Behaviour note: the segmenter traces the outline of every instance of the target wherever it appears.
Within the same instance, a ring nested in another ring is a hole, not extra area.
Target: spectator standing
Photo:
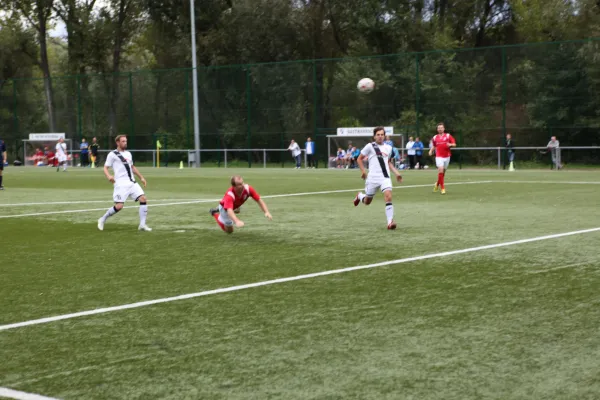
[[[3,181],[3,173],[5,162],[7,162],[7,154],[6,147],[4,142],[1,138],[0,141],[0,190],[4,190]]]
[[[89,164],[89,159],[88,146],[89,144],[87,143],[85,138],[82,138],[80,146],[80,159],[81,167],[87,167]]]
[[[94,137],[88,149],[91,156],[91,160],[92,164],[91,163],[91,168],[95,168],[97,163],[99,163],[98,155],[99,149],[100,148],[96,137]]]
[[[298,144],[292,139],[288,148],[291,152],[292,156],[295,159],[296,163],[296,169],[300,169],[301,167],[301,150]]]
[[[411,170],[415,168],[416,162],[416,150],[414,149],[414,145],[415,143],[413,137],[409,137],[409,139],[406,145],[406,148],[409,161],[409,167]]]
[[[424,167],[422,160],[422,158],[424,146],[419,137],[416,137],[414,142],[413,149],[415,149],[415,152],[416,166],[417,164],[419,169],[423,169]]]
[[[547,146],[549,153],[550,151],[552,162],[551,168],[552,170],[555,166],[558,171],[562,168],[561,160],[560,147],[559,141],[557,140],[556,136],[552,136],[550,141],[548,142]]]
[[[307,157],[307,164],[308,162],[307,168],[315,168],[314,158],[315,152],[315,144],[311,139],[309,136],[305,144],[305,148]]]
[[[509,164],[509,169],[510,171],[514,171],[514,163],[513,165],[515,153],[514,152],[514,146],[515,144],[512,138],[511,134],[507,134],[506,137],[505,143],[505,147],[507,152],[507,160]],[[505,167],[506,169],[506,164]]]

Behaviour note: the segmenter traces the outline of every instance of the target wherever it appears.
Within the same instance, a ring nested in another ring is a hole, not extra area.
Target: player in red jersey
[[[233,233],[234,224],[239,228],[244,227],[244,222],[237,218],[236,214],[240,211],[240,207],[245,203],[248,198],[254,199],[264,213],[265,217],[272,221],[272,217],[266,205],[252,186],[245,184],[241,176],[237,175],[231,178],[231,187],[226,193],[220,202],[218,208],[211,208],[210,213],[224,232],[229,233]]]
[[[451,148],[456,146],[456,141],[449,133],[445,132],[445,127],[443,123],[438,123],[437,128],[437,134],[432,139],[432,146],[428,154],[432,156],[435,149],[436,157],[436,166],[438,170],[438,179],[434,187],[434,193],[440,188],[441,190],[441,194],[446,194],[444,182],[445,173],[449,165],[451,154]]]

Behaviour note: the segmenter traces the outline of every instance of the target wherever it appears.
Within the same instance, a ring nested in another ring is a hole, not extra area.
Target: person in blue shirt
[[[81,167],[86,167],[89,165],[89,161],[88,144],[85,138],[82,138],[80,146],[80,157]]]
[[[350,160],[351,160],[350,164],[350,168],[356,168],[357,166],[357,160],[360,155],[360,149],[354,147],[353,146],[350,155]]]
[[[315,153],[315,144],[311,139],[309,136],[305,144],[305,147],[307,159],[307,168],[311,168],[314,169],[315,167],[314,157]]]
[[[423,170],[424,166],[422,160],[422,158],[424,146],[419,137],[416,137],[412,148],[415,150],[416,162],[419,167],[418,168]]]

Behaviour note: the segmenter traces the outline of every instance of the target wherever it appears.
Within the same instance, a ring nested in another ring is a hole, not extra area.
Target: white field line
[[[532,181],[510,180],[492,180],[488,181],[479,181],[447,183],[447,185],[475,184],[490,183],[517,183],[540,184],[562,184],[585,185],[600,185],[600,181],[595,182],[591,181]],[[106,199],[102,200],[92,200],[70,201],[42,202],[20,203],[0,203],[0,207],[21,207],[32,206],[77,204],[112,203],[110,199]],[[152,199],[152,202],[164,202],[187,201],[215,201],[211,199],[181,199],[174,198],[170,199]],[[426,187],[431,185],[426,184],[424,185],[411,185],[394,187],[398,189],[407,188]],[[298,195],[307,195],[304,193],[300,193],[298,194],[287,194],[270,196],[271,198]],[[316,192],[310,194],[334,193],[338,191],[331,192]],[[354,189],[349,191],[362,190],[360,189]]]
[[[528,181],[522,180],[494,180],[495,183],[516,183],[539,184],[557,184],[580,185],[600,185],[600,181],[538,181],[532,180]]]
[[[49,215],[60,214],[81,213],[106,210],[106,207],[102,208],[75,210],[67,210],[43,212],[8,215],[0,215],[0,219]],[[265,199],[272,198],[303,196],[351,192],[356,192],[363,189],[351,189],[313,192],[293,193],[288,194],[270,195],[260,196]],[[214,203],[219,202],[222,198],[218,198],[214,199],[196,200],[157,204],[149,204],[148,207],[155,207],[179,205],[184,205],[204,203]],[[494,181],[474,181],[470,182],[463,182],[447,183],[447,185],[458,185],[477,184],[490,183]],[[426,187],[430,187],[433,185],[427,184],[422,185],[410,185],[393,187],[396,189],[404,189]],[[131,206],[123,208],[139,208],[139,206]]]
[[[42,202],[26,203],[0,203],[0,207],[23,207],[27,206],[50,205],[80,204],[105,203],[113,203],[109,198],[102,200],[92,200],[70,201]],[[202,199],[195,198],[193,199],[189,199],[181,198],[183,199],[174,198],[169,199],[152,199],[153,202],[164,202],[183,201],[204,200]]]
[[[57,399],[39,395],[20,391],[13,390],[8,388],[0,387],[0,397],[12,399],[23,400],[57,400]]]
[[[237,291],[259,287],[332,275],[355,271],[430,259],[450,256],[522,244],[595,232],[600,232],[600,227],[549,235],[513,241],[456,250],[418,256],[370,264],[294,276],[222,288],[164,298],[133,303],[49,317],[4,325],[0,325],[0,331],[4,331],[34,325],[44,324],[57,321],[137,308],[158,304]]]

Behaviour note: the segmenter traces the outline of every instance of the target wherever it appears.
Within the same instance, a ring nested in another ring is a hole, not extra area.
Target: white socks
[[[367,196],[361,192],[359,193],[358,194],[358,198],[360,202],[364,201],[362,200]]]
[[[392,222],[394,215],[394,208],[391,202],[387,203],[386,202],[385,211],[385,212],[387,219],[388,224]]]
[[[104,220],[112,216],[118,212],[118,211],[114,206],[110,208],[109,208],[105,214],[102,218]]]
[[[146,219],[148,211],[148,207],[146,203],[140,203],[139,213],[140,219],[140,225],[142,226],[146,225]]]

